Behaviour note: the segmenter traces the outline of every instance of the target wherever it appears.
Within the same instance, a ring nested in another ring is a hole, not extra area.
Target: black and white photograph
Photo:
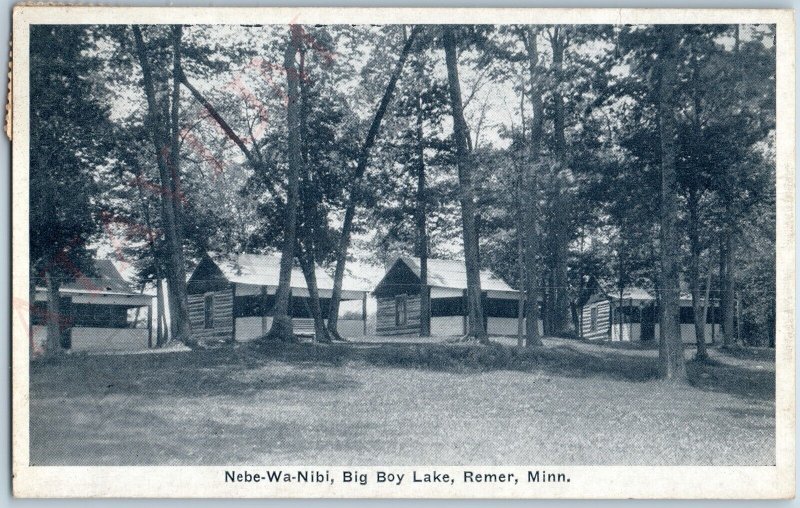
[[[14,13],[13,234],[14,449],[18,496],[49,496],[44,484],[22,483],[34,472],[94,468],[203,467],[216,496],[342,497],[590,497],[590,470],[651,468],[708,466],[708,494],[717,497],[792,497],[794,493],[794,67],[794,19],[790,10],[715,20],[709,15],[621,17],[531,16],[447,18],[447,8],[397,17],[340,14],[323,23],[308,9],[277,10],[274,16],[229,11],[218,21],[168,9],[168,16],[71,16],[70,8],[31,7]],[[601,487],[622,497],[704,496],[702,483],[679,479],[673,493],[663,480]],[[54,489],[67,497],[103,495],[79,482]],[[726,488],[728,467],[755,481]],[[188,493],[188,482],[154,491],[168,497]],[[122,477],[109,495],[127,495]]]

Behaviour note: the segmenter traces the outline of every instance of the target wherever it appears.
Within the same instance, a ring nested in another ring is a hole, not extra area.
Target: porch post
[[[365,337],[367,334],[367,293],[363,291],[362,298],[362,311],[363,331]]]
[[[629,298],[629,313],[630,311],[629,321],[628,326],[629,324],[629,341],[633,341],[632,327],[634,318],[632,298]]]
[[[488,324],[489,324],[488,320],[489,318],[487,310],[488,292],[483,290],[481,293],[481,307],[482,309],[484,330],[488,333]]]
[[[463,326],[463,335],[467,335],[468,331],[468,320],[469,308],[468,291],[466,288],[463,292],[463,302],[464,308],[462,316]]]
[[[235,342],[236,340],[236,292],[236,283],[231,283],[231,318],[232,324],[231,322],[232,329],[230,338],[229,342]]]
[[[734,293],[735,307],[735,317],[736,341],[737,345],[741,345],[740,326],[741,328],[740,313],[740,301],[737,293]]]
[[[714,303],[713,304],[713,300],[709,299],[710,307],[711,305],[712,327],[712,345],[715,344],[715,333],[717,316],[716,307]]]
[[[151,313],[152,307],[152,300],[147,306],[147,310],[146,314],[148,333],[148,348],[152,348],[152,311]]]
[[[267,286],[261,286],[260,289],[261,296],[261,300],[260,311],[262,319],[262,334],[266,334],[268,331],[268,327],[267,320],[268,316],[267,301]]]

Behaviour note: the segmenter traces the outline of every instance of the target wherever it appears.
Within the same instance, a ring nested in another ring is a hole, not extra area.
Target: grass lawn
[[[209,351],[109,356],[74,356],[31,363],[31,463],[35,465],[211,465],[234,464],[312,465],[568,465],[771,465],[775,454],[774,363],[767,355],[725,354],[714,351],[712,365],[689,364],[690,385],[673,386],[654,380],[656,351],[630,351],[566,340],[548,340],[544,351],[522,352],[498,344],[490,347],[428,344],[353,344],[329,346],[295,345],[264,352],[246,345]]]

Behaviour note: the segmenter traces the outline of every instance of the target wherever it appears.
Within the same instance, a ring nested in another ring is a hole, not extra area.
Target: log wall
[[[230,287],[226,289],[203,294],[196,294],[188,295],[189,311],[192,337],[199,342],[210,341],[231,341],[234,337],[233,300],[233,295]],[[213,294],[214,298],[213,321],[213,327],[205,329],[205,310],[204,306],[205,298],[209,294]]]

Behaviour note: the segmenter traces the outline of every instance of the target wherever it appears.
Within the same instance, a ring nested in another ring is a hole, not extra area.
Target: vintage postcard
[[[787,498],[795,496],[795,67],[795,15],[789,10],[139,8],[32,5],[14,8],[12,74],[7,126],[13,145],[12,219],[13,489],[18,497]]]

